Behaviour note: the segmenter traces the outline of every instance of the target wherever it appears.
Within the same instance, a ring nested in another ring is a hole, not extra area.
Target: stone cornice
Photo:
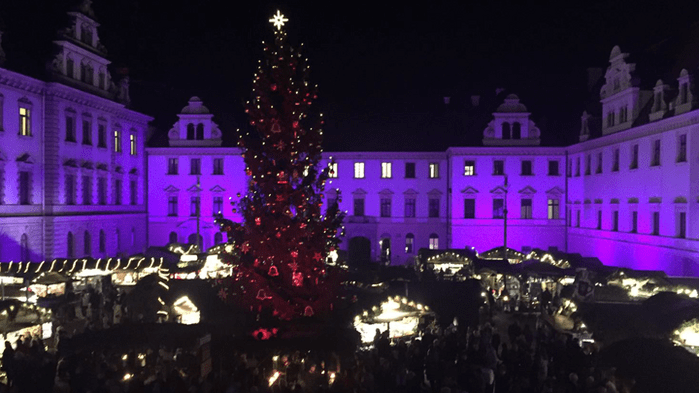
[[[91,94],[82,91],[65,85],[53,82],[47,83],[46,94],[70,101],[82,105],[107,112],[118,118],[122,119],[129,122],[142,123],[146,123],[153,120],[152,117],[132,110],[127,108],[122,104]]]
[[[25,91],[29,93],[38,94],[42,94],[46,88],[45,83],[36,79],[23,75],[4,69],[0,69],[0,85],[3,85]]]

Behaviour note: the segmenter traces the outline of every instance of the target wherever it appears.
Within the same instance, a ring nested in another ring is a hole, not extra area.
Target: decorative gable
[[[556,186],[546,191],[547,195],[550,195],[559,196],[564,194],[564,190],[557,186]]]
[[[34,164],[34,160],[33,159],[29,154],[30,153],[25,153],[21,155],[15,160],[19,163],[30,164]]]
[[[164,189],[164,191],[170,193],[179,192],[180,190],[174,186],[172,185],[170,185]]]
[[[362,197],[366,195],[367,193],[366,191],[360,188],[359,188],[352,192],[353,196]]]
[[[530,186],[527,186],[517,192],[524,195],[532,195],[536,193],[536,190],[534,189]]]
[[[507,190],[502,186],[498,186],[491,190],[490,189],[490,193],[493,194],[499,195],[503,195],[507,193]]]
[[[466,194],[477,194],[479,191],[476,189],[470,186],[467,186],[465,189],[461,190],[461,193]]]
[[[189,192],[199,192],[203,189],[197,184],[195,184],[193,185],[186,190]]]
[[[225,189],[218,185],[216,185],[209,190],[212,192],[218,192],[218,193],[226,191],[225,190]]]
[[[443,194],[442,191],[441,191],[437,189],[433,189],[426,194],[431,197],[439,197]]]

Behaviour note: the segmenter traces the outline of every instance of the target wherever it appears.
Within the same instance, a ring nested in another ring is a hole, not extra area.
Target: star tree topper
[[[276,16],[275,14],[269,21],[271,23],[279,30],[281,30],[286,21],[288,23],[288,19],[283,16],[278,9]]]

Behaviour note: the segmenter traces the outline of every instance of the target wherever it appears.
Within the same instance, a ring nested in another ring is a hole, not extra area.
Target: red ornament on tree
[[[274,121],[271,127],[271,132],[275,133],[279,133],[281,132],[281,128],[278,122],[276,121]]]
[[[275,277],[279,275],[279,274],[278,270],[276,266],[272,265],[273,266],[270,266],[268,273],[269,276]]]
[[[303,282],[303,274],[300,272],[293,272],[292,275],[292,282],[293,286],[298,287],[302,286]]]
[[[304,316],[309,317],[313,316],[314,314],[313,308],[310,306],[306,306],[304,310]]]

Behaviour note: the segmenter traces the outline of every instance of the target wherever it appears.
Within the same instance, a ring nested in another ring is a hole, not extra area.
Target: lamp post
[[[507,207],[508,180],[508,177],[505,173],[504,178],[504,191],[503,212],[504,224],[503,228],[504,232],[504,237],[503,258],[507,261],[507,216],[508,212]]]
[[[196,245],[199,252],[201,252],[200,231],[200,214],[201,196],[201,192],[200,175],[197,175],[197,185],[196,183],[197,190],[197,194],[196,217],[196,230],[197,228],[196,237]]]

